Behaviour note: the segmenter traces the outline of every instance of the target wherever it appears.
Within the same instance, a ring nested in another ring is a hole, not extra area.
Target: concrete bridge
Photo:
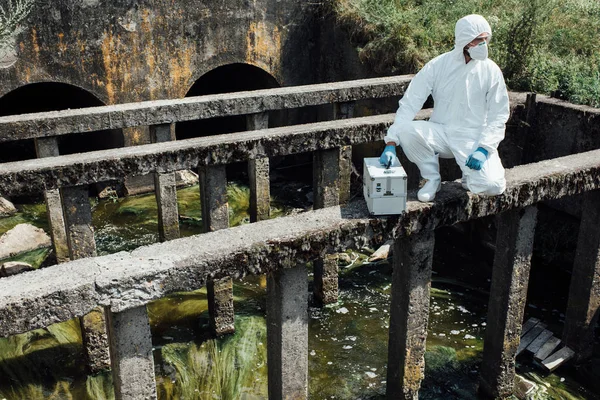
[[[501,153],[508,167],[506,194],[488,199],[464,192],[451,165],[445,165],[443,189],[434,203],[409,202],[405,215],[371,219],[361,198],[349,201],[352,146],[380,141],[393,116],[389,114],[334,120],[268,129],[268,111],[331,104],[333,117],[352,117],[353,102],[401,96],[411,77],[403,76],[148,102],[0,118],[0,142],[34,139],[39,159],[0,164],[0,192],[8,196],[44,191],[50,217],[55,248],[62,264],[0,280],[0,336],[8,336],[81,316],[90,358],[99,368],[110,359],[117,399],[156,398],[151,339],[146,304],[173,292],[208,287],[213,331],[218,334],[231,331],[234,314],[230,281],[248,274],[268,274],[267,303],[269,399],[307,398],[308,370],[307,260],[315,263],[316,298],[325,303],[337,300],[337,267],[327,255],[345,249],[377,245],[394,238],[394,269],[390,315],[387,398],[417,399],[423,372],[435,228],[497,214],[498,231],[480,381],[481,394],[506,399],[513,391],[516,358],[526,297],[538,202],[581,199],[581,224],[563,338],[583,358],[590,355],[600,305],[600,137],[598,133],[600,110],[567,104],[541,96],[511,93],[512,118]],[[87,191],[88,184],[142,174],[154,174],[162,243],[97,258]],[[306,152],[313,153],[314,210],[290,217],[269,219],[269,161],[271,157]],[[59,155],[56,137],[108,129],[147,126],[155,143],[80,154]],[[174,170],[197,168],[199,172],[205,234],[179,238]],[[251,181],[252,224],[228,229],[225,164],[246,160]],[[172,141],[172,126],[176,122],[227,115],[246,115],[248,132]],[[106,317],[107,334],[84,328],[91,312]],[[409,169],[414,190],[416,172]]]

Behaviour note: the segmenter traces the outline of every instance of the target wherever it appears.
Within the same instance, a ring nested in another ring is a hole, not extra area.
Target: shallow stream
[[[160,399],[263,399],[267,397],[265,301],[266,297],[265,278],[259,275],[235,283],[236,334],[214,340],[208,332],[208,308],[205,289],[189,293],[177,293],[150,304],[148,308],[152,326],[157,385]],[[309,307],[309,399],[383,399],[385,391],[389,309],[391,278],[389,262],[365,263],[367,255],[349,251],[340,266],[340,299],[337,304],[323,308]],[[481,359],[491,270],[489,257],[466,246],[460,233],[452,228],[438,230],[426,355],[426,375],[420,394],[420,399],[475,399],[479,363]],[[85,376],[79,324],[76,320],[0,340],[0,399],[114,399],[110,372],[94,376]],[[129,249],[158,241],[154,195],[93,202],[93,217],[99,255]],[[519,358],[522,363],[519,369],[526,378],[540,383],[532,399],[600,399],[575,381],[565,369],[546,376]],[[182,236],[201,232],[198,186],[178,191]],[[0,221],[0,234],[21,222],[29,222],[47,229],[44,205],[19,206],[19,215]],[[242,185],[229,185],[232,225],[247,222],[248,189]],[[292,194],[285,201],[275,202],[275,214],[286,214],[301,209],[310,187],[300,186],[286,191]],[[542,317],[552,327],[559,327],[564,316],[544,302],[535,303],[535,295],[526,309],[526,316]]]

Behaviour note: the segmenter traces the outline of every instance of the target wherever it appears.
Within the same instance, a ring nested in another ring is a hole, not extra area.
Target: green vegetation
[[[577,103],[600,107],[600,14],[600,2],[593,0],[501,0],[490,2],[470,0],[333,0],[327,3],[329,9],[343,28],[349,31],[358,48],[360,59],[369,63],[380,73],[414,73],[430,59],[453,48],[455,22],[464,15],[475,13],[483,15],[492,26],[493,34],[490,50],[490,57],[497,62],[504,72],[508,86],[513,90],[523,90],[552,95]]]

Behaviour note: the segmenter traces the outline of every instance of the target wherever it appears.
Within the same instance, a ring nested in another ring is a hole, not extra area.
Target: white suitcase
[[[397,158],[393,161],[392,166],[388,169],[381,165],[378,157],[364,159],[363,178],[363,191],[364,197],[371,215],[385,215],[400,214],[406,210],[407,180],[407,176],[403,168]]]

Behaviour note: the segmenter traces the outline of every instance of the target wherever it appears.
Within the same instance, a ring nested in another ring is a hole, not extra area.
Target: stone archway
[[[83,108],[105,105],[102,101],[88,91],[73,85],[54,82],[40,82],[26,85],[18,88],[0,97],[0,116],[15,115],[20,114]],[[120,147],[124,145],[122,129],[114,129],[81,134],[66,135],[59,137],[59,154],[68,154]],[[21,141],[3,143],[0,147],[0,162],[17,161],[36,157],[33,140],[23,140]]]

